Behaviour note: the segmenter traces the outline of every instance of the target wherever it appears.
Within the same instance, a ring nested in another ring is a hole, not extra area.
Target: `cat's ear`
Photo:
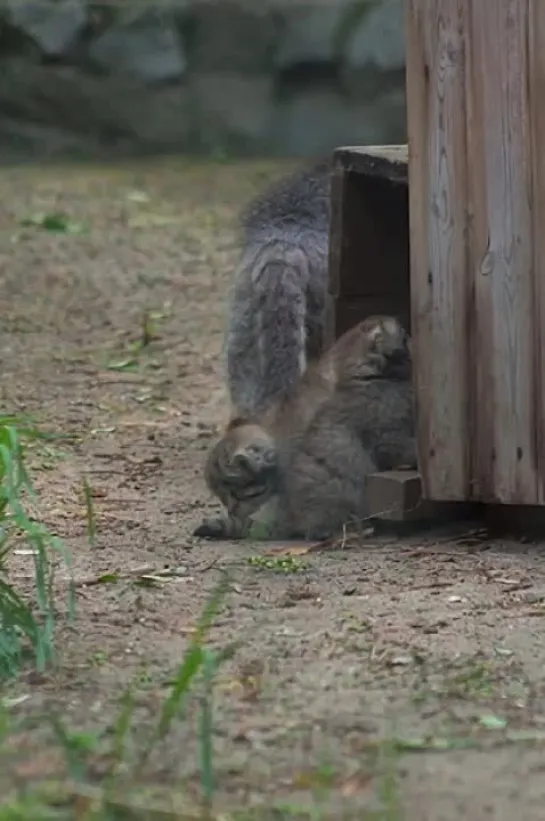
[[[239,449],[233,455],[232,460],[233,466],[242,471],[256,475],[260,474],[263,470],[269,470],[276,465],[276,450],[270,445],[262,443],[256,443]]]

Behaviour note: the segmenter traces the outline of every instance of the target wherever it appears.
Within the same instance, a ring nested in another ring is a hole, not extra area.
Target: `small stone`
[[[514,655],[514,651],[508,648],[498,647],[494,647],[494,651],[497,656],[504,657],[510,657]]]
[[[413,660],[411,656],[407,655],[403,655],[401,656],[397,656],[393,657],[390,661],[390,666],[407,666],[411,664]]]

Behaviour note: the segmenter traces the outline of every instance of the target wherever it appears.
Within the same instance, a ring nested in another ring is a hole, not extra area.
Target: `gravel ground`
[[[137,165],[13,168],[4,172],[4,202],[0,209],[1,403],[7,410],[31,412],[45,428],[74,435],[74,442],[36,446],[29,452],[43,519],[70,547],[79,595],[76,627],[59,612],[58,665],[44,677],[28,673],[7,691],[27,699],[13,709],[14,721],[56,714],[75,732],[102,733],[94,748],[86,735],[85,779],[97,783],[104,772],[103,742],[110,737],[123,691],[136,680],[136,725],[129,758],[143,742],[140,736],[157,714],[205,602],[226,567],[232,578],[227,599],[209,637],[214,648],[240,643],[234,657],[219,669],[214,709],[215,807],[237,819],[353,818],[386,821],[543,819],[545,800],[544,755],[545,565],[540,546],[493,541],[484,534],[444,533],[403,539],[372,537],[328,551],[301,553],[282,565],[265,544],[207,544],[190,536],[199,519],[215,510],[202,481],[203,457],[228,412],[222,383],[221,352],[226,293],[237,256],[235,214],[252,193],[288,167],[270,163],[200,164],[168,160]],[[153,755],[137,783],[195,799],[200,795],[197,702],[193,703]],[[0,792],[58,775],[66,765],[39,721],[6,742]],[[58,211],[68,212],[73,233],[52,233],[31,222]],[[83,478],[92,489],[97,539],[89,544]],[[28,557],[16,555],[11,572],[23,587],[32,585]],[[144,573],[159,574],[167,567],[177,571],[152,588],[134,584]],[[103,574],[115,574],[118,584],[97,583]],[[127,764],[129,784],[137,782]]]

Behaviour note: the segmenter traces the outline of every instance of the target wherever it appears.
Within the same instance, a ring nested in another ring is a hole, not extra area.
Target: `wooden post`
[[[407,38],[407,84],[409,123],[409,182],[411,241],[411,306],[423,497],[439,501],[462,500],[545,505],[545,111],[545,0],[406,0]]]

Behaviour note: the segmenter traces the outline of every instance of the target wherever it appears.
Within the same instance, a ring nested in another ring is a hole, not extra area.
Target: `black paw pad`
[[[214,519],[205,519],[193,532],[193,536],[206,539],[215,540],[220,540],[227,537],[226,526],[225,521],[219,518]]]

